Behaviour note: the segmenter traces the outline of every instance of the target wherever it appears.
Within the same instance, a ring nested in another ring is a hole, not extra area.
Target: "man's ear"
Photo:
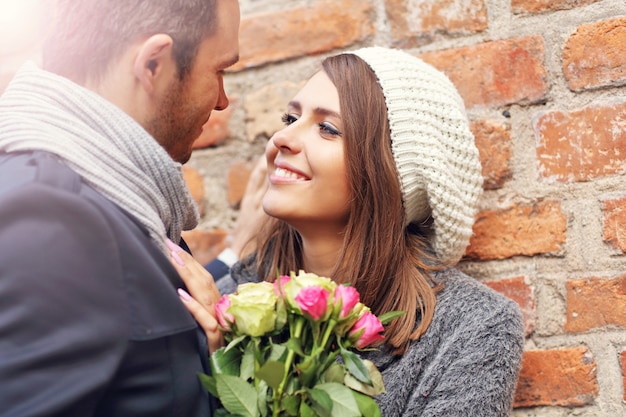
[[[174,64],[172,53],[173,40],[168,34],[157,34],[150,37],[141,43],[134,62],[134,75],[149,95],[152,94],[159,79],[164,75],[169,74],[166,70]]]

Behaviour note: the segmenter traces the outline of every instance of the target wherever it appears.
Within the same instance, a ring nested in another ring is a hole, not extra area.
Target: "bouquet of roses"
[[[360,358],[353,350],[361,350],[382,339],[383,326],[403,312],[390,312],[378,318],[359,299],[359,294],[353,286],[335,284],[331,279],[300,271],[299,275],[279,276],[274,283],[265,282],[241,284],[235,294],[222,296],[216,307],[217,320],[224,333],[227,345],[212,354],[210,360],[212,375],[200,374],[201,382],[209,392],[219,399],[223,408],[215,412],[215,416],[267,417],[272,416],[326,416],[339,417],[380,416],[380,410],[372,397],[384,391],[382,376],[372,362]]]

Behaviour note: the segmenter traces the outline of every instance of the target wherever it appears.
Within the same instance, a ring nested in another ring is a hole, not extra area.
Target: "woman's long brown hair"
[[[428,328],[434,313],[436,287],[428,272],[441,268],[429,253],[427,236],[429,224],[404,226],[404,213],[400,186],[391,148],[391,142],[385,100],[375,75],[366,63],[353,54],[341,54],[324,60],[322,67],[338,90],[342,119],[347,173],[352,195],[349,219],[345,231],[343,248],[331,278],[340,283],[351,283],[360,293],[362,302],[378,315],[395,310],[406,311],[404,315],[389,324],[385,332],[385,344],[397,354],[405,352],[411,340],[417,340]],[[256,265],[263,277],[272,282],[277,270],[282,274],[303,269],[300,237],[297,231],[282,221],[274,221],[260,245]]]

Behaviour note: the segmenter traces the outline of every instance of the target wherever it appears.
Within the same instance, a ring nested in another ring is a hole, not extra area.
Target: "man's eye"
[[[286,125],[290,125],[296,121],[297,119],[296,117],[290,114],[286,113],[281,117],[282,122]]]

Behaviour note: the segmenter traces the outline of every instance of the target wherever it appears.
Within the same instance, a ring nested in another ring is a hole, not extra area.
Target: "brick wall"
[[[438,67],[450,77],[464,98],[482,158],[485,194],[462,269],[517,302],[525,315],[526,350],[515,399],[514,416],[591,416],[610,417],[626,415],[626,89],[626,3],[622,0],[242,0],[241,61],[227,76],[226,85],[233,107],[213,118],[186,169],[186,178],[204,214],[200,227],[186,235],[201,258],[206,259],[219,251],[238,213],[237,209],[248,174],[270,135],[282,125],[280,119],[285,103],[314,70],[322,57],[341,50],[376,44],[403,48]],[[38,58],[35,42],[0,56],[0,91],[17,62],[27,55]]]

